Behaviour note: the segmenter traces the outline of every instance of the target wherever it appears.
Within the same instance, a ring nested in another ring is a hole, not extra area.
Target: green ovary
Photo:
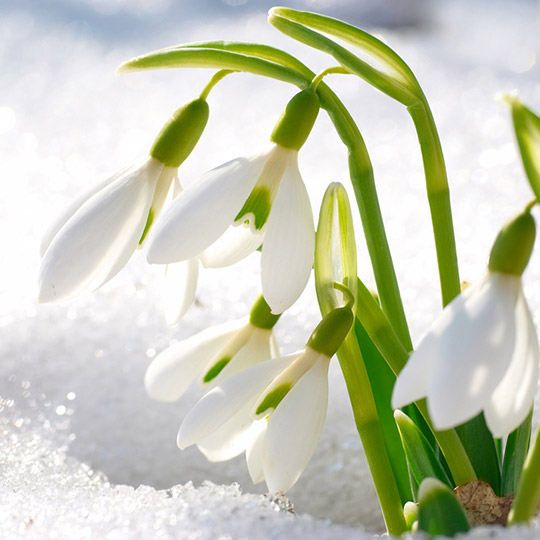
[[[252,191],[242,208],[236,217],[234,222],[242,221],[244,217],[250,214],[254,215],[254,225],[257,230],[261,230],[268,218],[271,207],[271,195],[269,190],[265,187],[255,187]]]
[[[207,383],[211,381],[216,378],[219,374],[226,366],[230,361],[232,357],[224,357],[217,361],[206,373],[203,378],[203,383]]]
[[[258,407],[257,406],[256,415],[259,415],[269,409],[276,409],[279,404],[286,395],[290,390],[292,388],[291,384],[283,384],[274,389],[270,393],[266,395],[264,399]]]

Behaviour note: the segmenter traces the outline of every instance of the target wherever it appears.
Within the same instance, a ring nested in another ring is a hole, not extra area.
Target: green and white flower
[[[275,314],[281,313],[295,302],[302,292],[309,278],[313,262],[315,234],[312,211],[308,194],[298,168],[298,151],[308,136],[318,111],[318,100],[312,91],[304,91],[294,97],[272,135],[272,146],[266,151],[250,158],[238,158],[212,170],[181,193],[160,219],[149,242],[147,259],[150,263],[165,264],[200,257],[205,266],[214,267],[228,266],[244,258],[263,244],[261,259],[261,278],[263,295]],[[301,122],[291,125],[291,119],[297,119],[303,114]]]
[[[137,164],[112,176],[76,200],[58,217],[45,234],[41,246],[42,261],[39,276],[39,300],[43,302],[66,301],[82,293],[97,289],[118,273],[145,238],[155,218],[161,211],[179,166],[192,150],[204,129],[208,116],[208,106],[205,100],[197,99],[178,109],[164,127],[156,139],[148,157]]]
[[[341,308],[332,312],[322,321],[313,334],[304,350],[284,357],[273,359],[245,370],[216,387],[204,396],[186,416],[178,432],[177,443],[181,450],[195,443],[203,454],[211,461],[221,461],[232,458],[245,451],[249,473],[254,483],[265,480],[270,492],[286,492],[295,484],[311,458],[319,440],[326,418],[328,395],[328,371],[330,360],[350,329],[353,319],[352,312],[347,308]]]
[[[527,265],[534,241],[535,227],[531,214],[527,211],[519,215],[502,230],[493,248],[487,272],[481,280],[468,288],[445,308],[399,375],[393,391],[392,404],[395,409],[425,396],[433,424],[437,430],[446,430],[464,423],[483,411],[489,428],[495,437],[503,437],[515,429],[527,416],[532,408],[538,380],[539,345],[535,327],[523,293],[521,275]]]
[[[170,402],[178,400],[198,377],[199,383],[207,389],[219,384],[238,372],[276,356],[278,349],[273,332],[273,328],[280,316],[271,315],[269,308],[261,296],[253,305],[249,319],[240,320],[210,328],[185,340],[173,344],[158,355],[149,366],[145,375],[145,386],[149,396],[160,401]]]

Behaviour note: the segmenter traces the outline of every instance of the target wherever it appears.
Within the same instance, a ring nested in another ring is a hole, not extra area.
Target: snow
[[[176,404],[155,403],[145,395],[141,379],[152,357],[172,342],[224,321],[245,316],[260,287],[258,253],[230,269],[203,271],[196,303],[179,326],[167,328],[159,308],[160,268],[145,265],[143,252],[101,290],[65,305],[37,305],[36,296],[39,239],[53,216],[87,186],[144,155],[164,120],[182,103],[195,97],[210,77],[208,70],[164,71],[115,77],[114,69],[120,62],[149,50],[181,42],[209,39],[257,40],[288,49],[317,70],[333,65],[331,60],[287,39],[265,23],[266,3],[225,4],[210,18],[210,0],[178,9],[171,1],[22,1],[0,5],[0,205],[3,263],[0,267],[0,423],[3,432],[0,444],[0,536],[8,538],[362,538],[382,530],[380,515],[337,363],[333,361],[328,417],[319,448],[302,477],[289,494],[298,518],[264,496],[264,486],[252,486],[242,457],[223,464],[210,464],[193,447],[180,453],[174,442],[181,419],[201,393],[195,386]],[[406,28],[374,29],[410,64],[428,96],[439,128],[449,172],[462,279],[473,280],[481,276],[491,243],[502,223],[531,199],[515,149],[508,111],[492,96],[517,87],[525,103],[540,111],[538,65],[538,14],[535,2],[411,2],[407,19],[420,23]],[[414,341],[418,342],[439,308],[436,271],[418,144],[409,118],[403,108],[355,78],[336,75],[327,79],[356,117],[373,160],[382,209]],[[293,89],[283,84],[246,75],[228,76],[210,95],[211,121],[197,148],[181,169],[181,179],[186,185],[207,169],[236,156],[259,152]],[[316,211],[327,183],[338,180],[348,187],[345,151],[323,113],[300,156],[300,167]],[[301,348],[319,319],[312,283],[275,329],[284,353]],[[525,275],[525,291],[538,324],[540,313],[540,264],[537,250]],[[392,10],[356,10],[353,0],[339,4],[340,16],[360,17],[392,28],[397,22]],[[529,530],[478,529],[469,537],[539,537],[537,525]],[[360,276],[372,283],[365,247],[358,233]],[[317,2],[295,3],[316,10]]]

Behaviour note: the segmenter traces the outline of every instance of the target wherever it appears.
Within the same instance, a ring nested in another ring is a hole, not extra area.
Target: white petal
[[[287,492],[295,483],[307,465],[314,452],[323,429],[327,411],[328,391],[328,370],[329,360],[321,355],[311,370],[305,374],[283,399],[269,419],[266,435],[266,451],[263,457],[264,476],[270,492]]]
[[[251,158],[238,158],[210,171],[205,175],[178,195],[156,224],[149,242],[147,259],[151,263],[164,264],[191,258],[198,255],[221,236],[226,229],[234,220],[253,187],[264,165],[267,153]]]
[[[261,259],[261,277],[263,294],[273,313],[281,313],[293,304],[301,294],[307,284],[313,263],[315,235],[311,205],[305,186],[300,176],[294,153],[286,169],[268,219]]]
[[[407,363],[398,376],[393,389],[392,398],[392,408],[396,409],[427,396],[429,380],[434,359],[437,352],[437,340],[434,335],[428,334],[420,343],[418,347],[411,355]]]
[[[130,171],[138,168],[139,164],[128,167],[119,171],[113,175],[98,183],[71,202],[56,218],[50,225],[43,236],[40,247],[40,255],[42,258],[54,238],[60,230],[82,205],[94,195],[120,177],[130,173]]]
[[[249,474],[254,485],[264,481],[263,460],[266,444],[266,432],[268,420],[266,418],[253,422],[250,433],[250,440],[246,449],[246,460]]]
[[[513,276],[487,273],[487,277],[468,289],[448,306],[430,331],[437,336],[438,352],[431,374],[428,395],[428,407],[435,427],[441,431],[461,424],[477,415],[487,402],[494,389],[506,371],[515,345],[516,333],[514,310],[521,286],[520,278]]]
[[[228,379],[202,397],[196,405],[186,415],[178,433],[177,444],[182,449],[205,439],[241,410],[245,409],[249,412],[260,394],[277,375],[291,363],[290,356],[262,363],[245,370]]]
[[[197,376],[202,372],[209,361],[240,327],[244,325],[245,321],[234,321],[234,322],[210,328],[185,340],[172,345],[157,356],[148,367],[144,378],[145,387],[149,396],[160,401],[172,402],[180,398]]]
[[[161,297],[166,320],[167,324],[172,325],[176,324],[185,314],[193,303],[196,294],[199,268],[199,262],[197,258],[193,258],[186,261],[170,264],[166,266],[165,273],[161,289]]]
[[[502,438],[518,427],[525,420],[532,408],[537,387],[539,354],[538,338],[531,315],[522,292],[521,293],[515,310],[517,332],[516,345],[506,373],[490,397],[485,409],[486,422],[491,431],[496,438]]]
[[[250,367],[270,359],[271,357],[271,349],[270,342],[272,334],[272,330],[263,329],[252,326],[253,330],[248,341],[229,362],[212,382],[218,385],[232,376]]]
[[[229,266],[243,259],[259,248],[263,241],[264,235],[262,231],[252,230],[250,226],[241,225],[231,225],[218,240],[209,246],[201,255],[201,260],[205,267],[211,267],[216,268]]]
[[[253,422],[249,415],[249,409],[245,408],[227,421],[215,431],[207,437],[200,441],[197,445],[199,449],[209,461],[215,462],[220,461],[225,461],[233,458],[245,451],[251,437],[250,433],[250,429]]]
[[[65,224],[54,238],[43,258],[39,278],[40,302],[67,300],[82,292],[91,291],[99,287],[125,265],[136,248],[143,232],[156,184],[162,164],[149,157],[141,167],[117,179],[85,202],[79,209]]]

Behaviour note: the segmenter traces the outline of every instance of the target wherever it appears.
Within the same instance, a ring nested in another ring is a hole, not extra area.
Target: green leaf
[[[304,12],[282,7],[271,8],[269,15],[269,22],[284,33],[310,46],[332,55],[345,68],[358,75],[383,92],[407,106],[411,105],[424,99],[423,94],[417,81],[407,64],[391,49],[381,41],[367,33],[353,26],[338,20],[314,13]],[[337,43],[323,35],[311,29],[315,29],[343,40],[358,48],[356,52],[364,54],[366,59],[362,59]]]
[[[535,195],[537,200],[540,200],[540,118],[523,104],[517,96],[506,96],[507,101],[511,107],[512,115],[516,137],[525,171],[531,187]]]
[[[395,410],[394,416],[403,445],[411,473],[418,484],[421,484],[424,479],[430,477],[438,479],[451,488],[454,486],[438,459],[434,449],[416,425],[406,414],[399,410]]]
[[[500,495],[501,487],[500,461],[494,439],[485,422],[483,414],[481,414],[464,424],[455,428],[469,457],[478,478],[485,481],[490,484],[496,495]]]
[[[444,484],[440,481],[433,478],[427,478],[421,484],[419,490],[418,529],[425,532],[432,537],[439,535],[452,537],[460,533],[467,532],[470,528],[463,508],[451,490]]]
[[[505,447],[502,472],[502,481],[501,492],[503,496],[512,495],[516,492],[523,467],[530,443],[531,433],[532,411],[521,425],[509,435]]]
[[[391,406],[391,398],[393,386],[396,378],[386,362],[367,334],[367,333],[357,318],[355,326],[356,337],[360,347],[373,394],[385,445],[390,461],[391,466],[400,494],[402,505],[414,498],[411,489],[411,483],[406,458]]]

